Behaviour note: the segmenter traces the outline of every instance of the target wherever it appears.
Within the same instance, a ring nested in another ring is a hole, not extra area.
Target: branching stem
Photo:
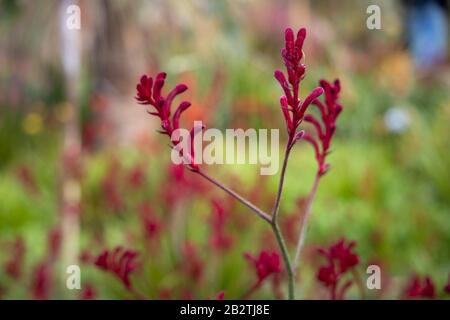
[[[275,200],[274,206],[272,210],[272,215],[268,214],[246,199],[231,189],[227,187],[201,170],[193,170],[193,172],[198,174],[224,191],[252,210],[252,211],[271,225],[281,252],[283,261],[288,275],[288,298],[291,300],[295,298],[295,271],[296,263],[294,269],[290,258],[288,249],[287,247],[278,222],[278,215],[286,171],[290,152],[293,146],[293,138],[289,138],[286,146],[282,168],[279,181],[277,194]],[[301,231],[299,241],[300,245],[296,248],[300,251],[304,236],[304,227],[306,224],[312,202],[317,188],[318,178],[316,178],[313,189],[308,197],[308,203],[304,221]]]
[[[266,213],[255,205],[232,190],[221,183],[204,172],[200,170],[196,171],[193,171],[201,176],[221,189],[226,192],[233,197],[249,208],[260,217],[271,224],[272,220],[271,216]]]

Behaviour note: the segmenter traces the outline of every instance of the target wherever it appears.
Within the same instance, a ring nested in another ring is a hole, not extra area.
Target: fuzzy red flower
[[[228,250],[231,246],[233,242],[233,238],[226,233],[225,227],[225,223],[227,218],[227,214],[223,206],[219,201],[213,200],[212,203],[213,210],[211,220],[211,229],[210,242],[213,248],[219,251],[223,251]]]
[[[435,287],[432,280],[429,276],[425,277],[422,282],[422,280],[419,276],[415,275],[410,280],[405,290],[405,294],[404,294],[406,298],[427,298],[431,299],[435,298]]]
[[[128,172],[127,177],[127,179],[129,184],[132,188],[137,189],[144,185],[146,181],[146,173],[144,167],[141,165],[136,165]]]
[[[60,253],[62,240],[62,232],[61,227],[57,226],[48,232],[48,257],[51,262],[55,261]]]
[[[29,167],[25,165],[21,165],[17,170],[16,174],[18,179],[28,192],[35,195],[39,193],[39,189],[34,175],[30,167]]]
[[[321,282],[327,287],[336,286],[337,283],[339,279],[339,274],[336,272],[334,264],[328,264],[328,265],[320,267],[317,275],[317,279]]]
[[[201,259],[196,246],[192,243],[186,243],[184,247],[182,252],[185,262],[183,266],[184,271],[190,278],[196,280],[194,281],[198,281],[202,278],[204,271],[204,263]]]
[[[450,294],[450,274],[448,280],[448,281],[446,285],[444,287],[444,292],[448,294]]]
[[[353,248],[356,244],[356,242],[352,241],[346,244],[344,239],[342,239],[333,245],[329,247],[328,253],[325,251],[323,251],[329,258],[338,262],[340,268],[340,272],[343,273],[349,269],[359,264],[359,258],[357,254],[352,251]]]
[[[184,84],[179,84],[166,95],[162,95],[162,89],[165,83],[166,73],[161,72],[154,79],[150,76],[144,75],[141,77],[140,82],[136,87],[137,91],[136,100],[141,104],[146,105],[150,105],[154,107],[154,111],[149,112],[149,114],[159,117],[161,122],[161,128],[160,133],[167,135],[172,138],[172,134],[175,130],[180,128],[180,120],[182,113],[188,109],[191,105],[191,103],[187,101],[181,102],[173,114],[171,109],[174,99],[179,95],[187,90],[189,88]],[[191,141],[191,155],[181,154],[187,161],[192,170],[199,170],[198,166],[194,161],[193,139],[195,135],[204,128],[193,128],[190,135]],[[181,142],[175,138],[172,142],[174,147]]]
[[[336,129],[336,121],[342,110],[342,106],[338,103],[339,95],[341,88],[340,81],[336,80],[331,84],[325,80],[321,80],[320,84],[325,93],[325,104],[318,99],[314,99],[313,104],[317,106],[320,112],[321,120],[320,122],[314,115],[310,114],[305,115],[304,120],[312,124],[316,131],[316,136],[311,135],[308,133],[304,134],[302,138],[313,145],[319,168],[318,174],[321,175],[325,174],[329,168],[329,164],[326,163],[326,158],[329,153],[330,145]]]
[[[37,300],[44,300],[49,298],[52,285],[52,282],[50,266],[45,262],[37,265],[33,271],[33,275],[31,291],[33,298]]]
[[[144,230],[145,236],[149,240],[157,238],[161,230],[162,224],[159,218],[156,216],[150,203],[144,202],[138,206],[138,210]]]
[[[97,294],[94,286],[90,284],[87,284],[83,289],[80,295],[80,299],[85,300],[91,300],[95,299],[96,295]]]
[[[270,252],[262,250],[257,258],[248,253],[243,254],[253,265],[257,274],[258,280],[262,281],[269,276],[273,274],[281,273],[281,268],[280,257],[277,252],[268,253]]]
[[[303,45],[306,35],[306,29],[302,28],[298,31],[296,38],[292,29],[288,28],[285,31],[285,46],[281,52],[287,72],[288,77],[286,78],[282,71],[276,69],[274,76],[279,83],[283,90],[285,95],[280,98],[280,103],[282,112],[285,119],[287,129],[290,141],[294,142],[301,137],[301,133],[296,131],[303,119],[306,111],[312,102],[323,93],[323,88],[319,87],[315,88],[302,102],[299,98],[299,86],[305,75],[306,66],[300,62],[303,56]]]
[[[327,264],[320,267],[317,276],[317,280],[324,284],[329,290],[332,299],[341,298],[352,283],[351,281],[343,284],[339,295],[337,291],[340,280],[345,273],[359,264],[359,256],[352,251],[356,244],[357,243],[353,241],[346,243],[346,239],[340,239],[337,243],[333,244],[328,248],[321,248],[318,250],[327,260]]]
[[[130,278],[130,274],[136,270],[137,266],[136,260],[140,253],[132,250],[126,250],[120,246],[119,246],[110,251],[105,249],[96,259],[94,264],[101,269],[111,273],[120,279],[127,289],[132,289]]]
[[[25,253],[26,249],[24,240],[19,236],[12,245],[11,250],[12,253],[11,258],[5,265],[4,268],[5,273],[17,281],[21,277],[23,269],[24,263]]]
[[[119,212],[124,209],[125,204],[120,190],[121,188],[118,174],[120,168],[118,164],[114,163],[108,170],[101,183],[101,187],[104,198],[108,207],[115,212]]]
[[[220,291],[222,292],[219,292],[216,298],[216,300],[223,300],[225,299],[225,295],[224,291]]]

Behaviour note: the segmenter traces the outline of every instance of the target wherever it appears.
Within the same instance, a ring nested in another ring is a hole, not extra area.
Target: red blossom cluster
[[[156,239],[159,235],[161,230],[162,224],[160,220],[153,211],[152,205],[148,202],[144,202],[139,205],[137,210],[138,210],[144,231],[145,238],[149,240]]]
[[[280,255],[276,252],[269,252],[265,250],[262,250],[259,255],[255,257],[249,253],[245,253],[244,256],[252,265],[256,273],[257,277],[254,283],[250,288],[244,295],[241,299],[246,299],[250,297],[253,293],[257,291],[265,281],[267,279],[272,275],[272,289],[274,293],[277,298],[281,299],[284,297],[280,291],[281,277],[281,270],[282,272]]]
[[[405,298],[410,298],[414,299],[421,298],[425,298],[432,299],[436,297],[435,287],[431,277],[427,276],[422,280],[418,275],[414,275],[410,280],[405,290],[404,295]]]
[[[191,102],[185,101],[181,102],[175,111],[172,116],[171,108],[173,101],[176,97],[187,90],[189,88],[184,84],[179,84],[165,96],[162,93],[162,89],[165,83],[166,76],[166,72],[160,72],[154,79],[150,76],[144,75],[141,77],[140,82],[136,87],[137,91],[136,100],[141,104],[146,105],[150,105],[154,107],[154,111],[149,111],[149,114],[159,117],[161,122],[161,129],[159,132],[173,138],[172,142],[174,146],[178,145],[181,141],[179,139],[172,137],[172,134],[175,130],[180,128],[180,118],[183,112],[191,106]],[[199,170],[198,166],[194,161],[194,154],[193,141],[194,137],[198,132],[198,128],[193,128],[191,131],[191,148],[190,155],[181,155],[187,159],[192,170]]]
[[[42,261],[35,266],[32,274],[31,285],[31,290],[33,298],[38,300],[49,299],[52,293],[53,287],[53,271],[56,265],[61,250],[62,236],[62,232],[61,227],[57,225],[48,232],[47,237],[47,251]]]
[[[260,252],[259,257],[255,257],[249,253],[245,253],[244,255],[253,265],[255,269],[259,283],[265,279],[271,275],[276,274],[281,272],[281,263],[279,254],[276,252],[269,253],[269,252],[264,250]]]
[[[44,262],[37,265],[34,269],[32,274],[33,274],[31,285],[31,292],[34,299],[39,300],[44,300],[49,298],[52,287],[51,267],[48,263]]]
[[[210,242],[212,247],[216,250],[220,251],[224,251],[228,250],[231,246],[233,242],[233,238],[227,234],[225,228],[225,224],[227,216],[225,209],[221,203],[216,200],[214,200],[211,202],[213,210],[211,220],[211,229]]]
[[[103,195],[104,200],[109,208],[113,211],[117,213],[123,210],[125,206],[124,200],[122,196],[122,192],[120,191],[120,187],[119,174],[120,166],[118,163],[114,162],[108,170],[106,174],[101,182],[101,188]]]
[[[118,246],[112,250],[104,250],[96,259],[94,263],[97,267],[105,271],[109,272],[113,274],[122,281],[122,282],[128,290],[132,289],[130,278],[130,274],[137,269],[137,265],[136,260],[139,255],[138,251],[124,249],[123,247]]]
[[[204,194],[209,190],[204,186],[204,181],[196,179],[190,179],[186,176],[186,172],[185,168],[183,164],[177,165],[170,163],[168,167],[167,177],[164,184],[161,185],[160,192],[161,192],[160,196],[164,201],[165,204],[169,207],[169,211],[175,208],[178,204],[183,203],[186,199],[190,198],[195,194]]]
[[[192,243],[189,242],[184,245],[182,254],[185,262],[183,266],[184,271],[189,277],[195,281],[199,281],[202,277],[204,272],[205,265],[200,256],[198,252],[198,248]]]
[[[124,196],[123,189],[129,188],[135,190],[145,187],[147,180],[147,173],[143,164],[139,163],[134,164],[130,169],[125,168],[119,160],[113,158],[107,169],[105,174],[102,178],[100,187],[105,205],[115,213],[119,213],[126,209],[126,202]]]
[[[312,144],[314,148],[319,168],[318,174],[321,176],[328,170],[329,165],[324,161],[329,152],[330,144],[336,128],[336,120],[342,110],[342,106],[338,102],[340,89],[340,84],[339,80],[335,80],[332,84],[324,80],[320,80],[320,86],[316,88],[302,101],[299,98],[299,90],[300,82],[304,79],[306,68],[302,62],[303,52],[303,45],[306,35],[306,30],[302,27],[295,37],[292,29],[288,28],[285,32],[285,46],[281,52],[287,71],[288,77],[285,76],[282,71],[276,70],[274,74],[275,77],[282,87],[284,94],[280,99],[281,108],[285,121],[289,138],[290,147],[298,140],[303,139]],[[317,132],[316,137],[303,131],[297,130],[303,120],[312,124],[315,128]],[[319,108],[321,117],[321,122],[312,114],[306,114],[311,103],[315,105]],[[324,104],[318,99],[325,92]]]
[[[133,189],[138,189],[142,187],[146,182],[147,178],[146,172],[144,166],[139,164],[137,164],[131,168],[127,174],[127,184]]]
[[[444,287],[444,291],[445,293],[450,295],[450,276],[449,274],[448,281]]]
[[[48,260],[54,263],[57,259],[61,250],[62,238],[63,237],[62,230],[60,226],[55,226],[54,228],[49,231],[47,242],[48,242]]]
[[[10,260],[5,263],[4,270],[5,274],[6,274],[17,281],[22,275],[26,249],[25,247],[25,243],[22,237],[18,237],[14,242],[11,247],[11,252],[12,252]]]
[[[292,29],[288,28],[285,32],[285,46],[281,52],[288,75],[287,80],[282,71],[276,69],[274,76],[280,84],[283,90],[285,95],[280,98],[281,109],[285,120],[290,142],[292,143],[301,138],[303,131],[297,132],[298,127],[304,118],[305,113],[310,104],[323,93],[323,89],[320,87],[315,88],[302,102],[299,98],[299,89],[300,83],[304,78],[306,69],[305,65],[301,62],[303,55],[303,45],[306,35],[306,28],[299,29],[296,38]]]
[[[316,137],[314,137],[308,133],[304,134],[303,139],[307,141],[313,145],[319,169],[318,174],[321,175],[325,174],[329,168],[329,164],[325,162],[327,154],[329,154],[330,144],[336,130],[336,121],[343,108],[338,102],[340,90],[341,90],[340,81],[336,79],[332,84],[325,80],[321,80],[320,84],[325,93],[325,104],[318,99],[313,100],[313,104],[317,106],[320,112],[321,120],[320,122],[314,115],[310,114],[305,115],[304,120],[312,124],[316,130]]]
[[[39,189],[34,174],[29,166],[25,165],[21,165],[18,169],[17,168],[16,175],[19,181],[27,191],[31,194],[35,195],[39,194]]]
[[[342,239],[328,248],[322,248],[318,251],[326,258],[327,262],[326,266],[321,266],[317,274],[317,279],[326,286],[330,293],[332,300],[342,298],[346,292],[352,283],[351,279],[338,288],[339,282],[342,277],[346,272],[359,264],[359,256],[352,251],[357,242],[352,241],[346,244],[345,239]]]
[[[221,291],[221,293],[220,291],[216,297],[216,300],[223,300],[225,299],[225,295],[224,291]]]
[[[84,285],[82,290],[80,294],[80,299],[83,300],[94,300],[97,294],[95,287],[91,284],[87,284],[85,285]]]

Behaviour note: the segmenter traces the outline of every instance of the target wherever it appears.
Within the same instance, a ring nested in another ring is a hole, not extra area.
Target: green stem
[[[292,138],[289,138],[286,147],[285,153],[276,199],[272,212],[272,216],[270,216],[252,203],[210,176],[204,172],[199,170],[194,172],[198,174],[232,196],[252,210],[260,217],[271,224],[272,228],[277,240],[288,275],[288,299],[293,300],[295,296],[295,288],[294,273],[288,250],[278,223],[278,214],[286,170],[290,151],[293,145]]]
[[[280,229],[278,224],[276,221],[272,222],[272,227],[277,239],[287,272],[288,276],[288,299],[291,300],[295,299],[295,287],[294,274],[293,270],[289,256],[288,250]]]
[[[292,145],[292,139],[290,138],[287,143],[284,157],[282,169],[275,202],[272,212],[272,219],[271,224],[277,240],[283,258],[284,264],[286,268],[288,276],[288,299],[292,301],[295,297],[295,283],[294,274],[288,250],[278,223],[278,215],[281,197],[283,189],[286,170],[289,156]]]
[[[289,139],[287,143],[283,162],[282,170],[281,172],[279,184],[274,206],[272,212],[272,221],[277,221],[278,214],[281,197],[284,184],[285,172],[286,172],[288,160],[290,152],[292,145],[291,139]]]
[[[256,214],[263,219],[268,222],[271,223],[272,219],[269,215],[252,203],[221,183],[208,175],[205,172],[201,171],[193,171],[198,174],[218,187],[236,199],[249,208]]]

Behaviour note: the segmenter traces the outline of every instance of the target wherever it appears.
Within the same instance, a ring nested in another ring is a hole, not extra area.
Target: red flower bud
[[[281,268],[280,257],[278,253],[274,252],[270,253],[267,251],[261,251],[257,258],[248,253],[244,254],[245,258],[247,258],[253,265],[257,274],[259,282],[263,280],[272,274],[276,274],[281,272]]]
[[[137,251],[123,249],[120,245],[111,251],[105,250],[96,258],[95,265],[99,268],[107,272],[113,273],[116,277],[120,279],[127,289],[131,290],[130,274],[136,270],[137,266],[136,261],[135,261],[139,254]]]

